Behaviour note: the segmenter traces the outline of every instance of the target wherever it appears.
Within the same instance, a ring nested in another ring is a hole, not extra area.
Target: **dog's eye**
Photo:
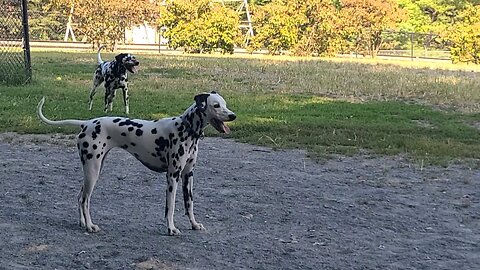
[[[214,104],[213,107],[216,108],[220,108],[220,105],[218,104]]]

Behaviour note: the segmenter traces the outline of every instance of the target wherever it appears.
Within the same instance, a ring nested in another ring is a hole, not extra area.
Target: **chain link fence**
[[[26,0],[0,0],[0,58],[2,59],[0,62],[0,83],[16,84],[28,82],[31,80],[31,71],[30,54],[28,30],[28,24]]]
[[[450,52],[448,47],[444,40],[439,36],[434,34],[428,33],[405,32],[391,31],[386,31],[382,34],[383,42],[377,55],[383,56],[402,57],[414,59],[416,58],[425,59],[450,60]]]

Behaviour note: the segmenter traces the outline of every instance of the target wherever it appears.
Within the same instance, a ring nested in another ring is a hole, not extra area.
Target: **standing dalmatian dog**
[[[53,125],[71,125],[80,127],[81,131],[77,137],[77,146],[83,167],[84,177],[84,182],[78,197],[80,220],[80,224],[90,232],[97,232],[101,229],[92,222],[90,211],[90,198],[93,190],[103,166],[106,155],[112,148],[119,147],[126,150],[148,168],[156,172],[166,172],[167,180],[165,213],[169,235],[179,235],[180,231],[175,227],[173,219],[174,215],[176,190],[178,184],[182,179],[182,185],[185,213],[189,218],[193,230],[204,230],[203,225],[197,222],[194,217],[192,192],[193,184],[193,170],[197,157],[199,140],[203,135],[204,128],[210,123],[219,133],[229,133],[230,129],[224,123],[235,119],[236,115],[227,108],[225,100],[216,92],[198,94],[194,99],[194,103],[180,116],[152,121],[119,117],[102,117],[89,120],[69,120],[53,121],[48,119],[43,115],[42,110],[45,98],[40,101],[37,108],[37,114],[43,122]]]
[[[106,113],[108,108],[112,111],[113,98],[114,99],[117,89],[121,88],[123,93],[123,97],[125,108],[125,113],[129,115],[128,77],[128,72],[135,73],[137,69],[136,68],[139,64],[134,55],[122,53],[117,55],[113,61],[108,61],[104,62],[101,57],[100,52],[104,46],[100,46],[97,53],[98,65],[93,78],[93,85],[90,92],[89,101],[89,110],[92,110],[93,98],[96,92],[96,88],[104,81],[105,93],[105,99],[104,101],[105,105],[104,110]]]

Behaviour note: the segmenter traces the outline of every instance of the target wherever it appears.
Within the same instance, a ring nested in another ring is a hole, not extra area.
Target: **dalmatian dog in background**
[[[131,54],[122,53],[117,55],[113,61],[103,61],[101,57],[100,52],[104,46],[100,46],[97,53],[98,65],[93,77],[93,85],[90,92],[89,101],[89,110],[92,110],[93,98],[96,92],[96,88],[104,81],[105,93],[105,99],[104,101],[105,105],[104,110],[106,113],[108,108],[112,111],[113,98],[114,99],[117,89],[121,88],[123,93],[123,97],[125,108],[125,113],[129,115],[128,77],[128,72],[135,73],[139,64],[135,57]]]
[[[80,224],[90,232],[97,232],[101,229],[92,222],[90,211],[90,198],[103,166],[106,155],[112,148],[119,147],[127,151],[148,168],[156,172],[166,172],[167,181],[165,213],[169,235],[179,235],[180,231],[175,227],[173,219],[174,215],[176,190],[178,183],[182,180],[182,185],[185,213],[189,218],[193,230],[204,230],[204,226],[196,221],[193,210],[193,169],[196,163],[199,139],[203,138],[203,130],[210,123],[219,133],[229,133],[231,129],[223,122],[234,121],[237,116],[227,108],[225,100],[216,92],[197,94],[193,104],[180,116],[151,121],[118,117],[102,117],[89,120],[67,120],[53,121],[48,119],[43,115],[42,110],[45,98],[40,101],[37,108],[37,114],[43,122],[53,125],[69,125],[78,126],[81,130],[77,137],[77,146],[84,173],[84,182],[78,197],[80,220]]]

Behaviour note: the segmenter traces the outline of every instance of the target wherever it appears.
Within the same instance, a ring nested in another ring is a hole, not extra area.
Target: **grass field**
[[[237,120],[230,124],[233,132],[229,136],[243,142],[271,146],[275,148],[299,148],[308,150],[312,156],[321,157],[332,153],[353,154],[362,149],[381,154],[405,153],[424,163],[438,163],[459,158],[480,158],[480,81],[478,77],[479,68],[472,66],[457,66],[438,63],[381,61],[346,59],[312,59],[268,57],[137,55],[141,63],[140,72],[130,77],[130,117],[152,119],[179,114],[192,103],[194,94],[205,91],[217,90],[225,97],[230,108],[238,114]],[[96,59],[96,53],[49,53],[35,52],[32,56],[34,80],[31,84],[23,86],[0,86],[0,131],[14,131],[22,133],[75,133],[74,129],[47,126],[39,122],[34,111],[41,96],[46,96],[45,115],[53,119],[76,118],[91,118],[103,115],[103,86],[99,89],[91,113],[87,108],[88,95]],[[123,115],[122,93],[117,94],[112,115]],[[114,54],[104,54],[103,59],[112,59]],[[213,129],[208,128],[208,136],[216,135]]]

